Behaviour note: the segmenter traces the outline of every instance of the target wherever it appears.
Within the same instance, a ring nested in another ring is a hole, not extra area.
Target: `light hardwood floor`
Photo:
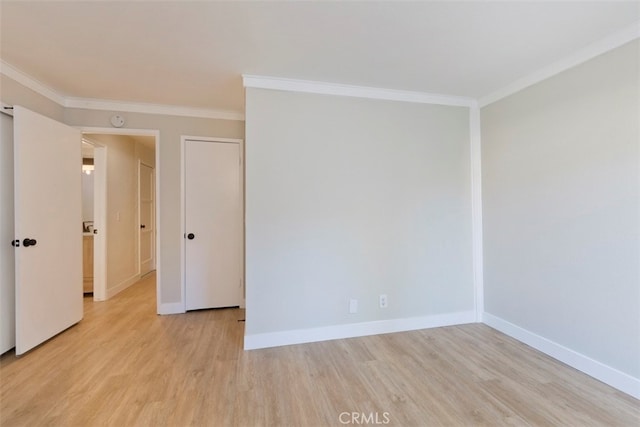
[[[155,278],[151,276],[107,302],[95,303],[85,298],[85,319],[79,324],[18,359],[11,351],[0,358],[0,426],[228,426],[332,426],[385,423],[390,426],[491,426],[514,425],[553,426],[638,426],[640,422],[640,402],[548,357],[484,325],[476,324],[243,352],[243,312],[237,309],[209,310],[173,316],[155,315]]]

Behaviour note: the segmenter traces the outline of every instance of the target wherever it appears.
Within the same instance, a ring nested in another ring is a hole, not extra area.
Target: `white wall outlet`
[[[381,294],[379,297],[379,307],[382,308],[387,308],[388,306],[388,299],[386,294]]]
[[[356,299],[352,299],[350,300],[349,309],[349,313],[353,314],[358,312],[358,300]]]

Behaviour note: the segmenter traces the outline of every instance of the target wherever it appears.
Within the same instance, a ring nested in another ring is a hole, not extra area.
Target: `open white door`
[[[146,164],[139,162],[138,205],[138,209],[140,222],[139,241],[139,253],[140,275],[145,275],[155,269],[155,185],[154,169]]]
[[[14,274],[15,256],[14,249],[8,244],[14,237],[14,189],[13,166],[14,159],[13,150],[13,119],[10,115],[0,112],[0,244],[0,282],[0,355],[15,347],[15,278]]]
[[[82,270],[82,227],[81,204],[81,136],[80,131],[15,105],[14,110],[15,237],[16,281],[16,355],[22,354],[80,321],[83,315]]]

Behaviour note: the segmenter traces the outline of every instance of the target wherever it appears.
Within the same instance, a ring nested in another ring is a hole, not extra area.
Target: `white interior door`
[[[148,273],[155,269],[155,214],[154,210],[155,206],[155,186],[154,169],[146,164],[139,162],[139,217],[140,221],[139,240],[140,270],[140,274],[143,275]]]
[[[11,116],[0,113],[0,354],[4,353],[15,346],[15,258],[14,249],[8,243],[14,239],[14,214],[13,141],[13,120]]]
[[[242,298],[242,205],[241,188],[240,145],[236,143],[187,140],[185,144],[185,292],[187,310],[223,307],[240,306]]]
[[[81,136],[80,131],[16,105],[14,112],[15,241],[20,244],[15,249],[16,316],[16,354],[20,355],[80,321],[83,315],[82,260],[81,171]]]

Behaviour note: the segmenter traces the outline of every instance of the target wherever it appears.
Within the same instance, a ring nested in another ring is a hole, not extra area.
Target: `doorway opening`
[[[86,239],[93,239],[93,300],[98,301],[107,300],[137,282],[143,277],[156,272],[156,306],[160,304],[160,282],[158,236],[159,199],[158,194],[158,148],[159,132],[154,130],[115,129],[111,128],[82,128],[83,139],[91,144],[94,152],[93,187],[93,219],[83,220],[83,232],[87,224]]]
[[[82,143],[82,221],[83,241],[82,258],[83,280],[83,292],[85,296],[90,296],[99,301],[106,299],[104,294],[106,277],[105,266],[106,242],[106,229],[104,229],[107,197],[106,190],[106,147],[83,136]]]

